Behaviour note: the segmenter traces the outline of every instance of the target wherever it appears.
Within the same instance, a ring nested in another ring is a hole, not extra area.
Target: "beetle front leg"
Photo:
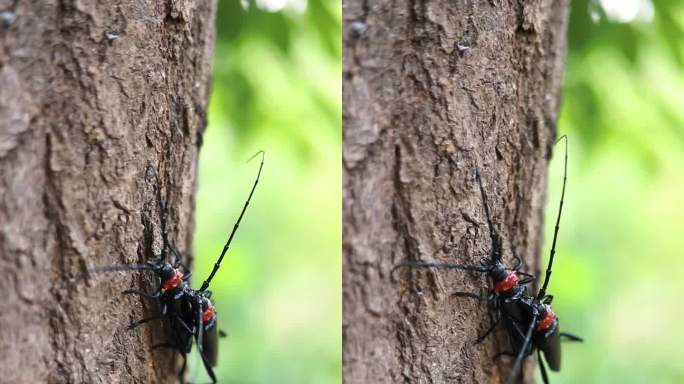
[[[129,295],[133,294],[138,295],[141,297],[151,300],[159,300],[161,296],[161,291],[158,291],[153,294],[138,290],[130,289],[122,292],[123,295]]]

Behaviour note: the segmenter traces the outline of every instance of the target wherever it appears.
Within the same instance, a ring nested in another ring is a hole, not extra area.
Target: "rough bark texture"
[[[144,326],[132,332],[125,331],[129,323],[157,310],[136,297],[123,297],[120,292],[129,288],[151,289],[152,279],[139,273],[95,275],[86,272],[91,267],[145,261],[160,253],[159,212],[152,173],[147,171],[148,164],[156,169],[168,207],[171,236],[183,251],[190,249],[197,154],[204,126],[214,29],[215,2],[183,0],[157,1],[0,1],[0,265],[3,308],[0,314],[0,381],[7,383],[136,383],[166,382],[176,374],[171,352],[150,352],[150,343],[164,341],[160,327]]]
[[[406,260],[432,260],[476,264],[491,248],[480,195],[473,175],[477,166],[481,171],[494,220],[504,239],[504,258],[510,262],[513,250],[524,258],[527,270],[536,273],[543,235],[542,214],[545,199],[546,169],[554,139],[564,57],[567,1],[379,1],[347,0],[343,5],[344,25],[343,122],[344,126],[343,291],[344,382],[349,383],[498,383],[509,373],[508,363],[492,361],[495,354],[510,348],[502,331],[477,346],[473,341],[491,325],[491,308],[470,299],[449,296],[454,291],[478,292],[490,284],[484,276],[460,271],[400,270],[391,275],[392,267]],[[527,379],[531,376],[531,363],[525,370]]]

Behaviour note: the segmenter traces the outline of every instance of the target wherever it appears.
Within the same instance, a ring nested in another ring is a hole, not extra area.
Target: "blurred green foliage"
[[[558,256],[549,290],[555,297],[554,306],[559,315],[563,329],[585,336],[585,344],[564,344],[563,371],[551,377],[552,383],[684,383],[684,339],[682,293],[684,289],[684,176],[684,4],[680,1],[641,1],[642,5],[652,6],[651,18],[617,23],[605,6],[608,2],[627,8],[633,1],[573,1],[568,36],[569,42],[560,130],[570,137],[569,182],[559,239]],[[556,213],[562,177],[562,146],[557,146],[550,171],[546,232],[550,236]]]
[[[221,383],[339,383],[341,377],[341,9],[338,0],[220,0],[217,21],[217,43],[209,123],[200,157],[195,270],[195,286],[208,274],[243,203],[256,171],[257,162],[244,163],[258,148],[267,151],[264,175],[227,258],[212,286],[222,327],[230,336],[222,341],[217,372]],[[684,191],[684,4],[677,0],[652,2],[652,20],[617,22],[603,7],[605,0],[572,1],[563,106],[559,128],[570,137],[569,185],[559,241],[559,254],[550,288],[563,329],[585,336],[585,344],[565,344],[562,373],[552,374],[552,383],[684,383],[684,328],[679,326],[684,314],[680,293],[684,290],[684,205],[681,201]],[[551,166],[547,233],[551,234],[562,177],[562,160],[558,148]],[[198,383],[207,379],[195,355],[191,378]]]
[[[245,162],[258,150],[265,149],[266,157],[262,178],[232,245],[211,287],[219,315],[219,326],[230,335],[221,341],[217,374],[220,383],[340,383],[341,376],[341,6],[338,0],[221,0],[219,4],[212,92],[209,111],[209,123],[200,154],[196,217],[195,256],[193,286],[197,287],[210,271],[241,209],[257,170],[259,161]],[[190,356],[192,382],[206,382],[208,378],[196,353]]]

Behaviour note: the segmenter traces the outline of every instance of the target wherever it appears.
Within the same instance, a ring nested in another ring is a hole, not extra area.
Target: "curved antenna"
[[[214,276],[220,267],[221,262],[229,247],[246,210],[258,183],[264,162],[265,153],[261,149],[246,162],[250,161],[261,153],[261,161],[257,175],[247,199],[237,220],[234,225],[234,226],[224,247],[208,278],[203,283],[199,291],[201,292],[206,290]]]
[[[537,297],[538,301],[546,295],[546,289],[547,289],[552,271],[552,267],[556,250],[556,246],[557,238],[563,205],[567,178],[568,147],[567,135],[562,135],[554,144],[554,145],[563,140],[565,141],[564,171],[562,190],[554,232],[550,254],[549,260],[547,267],[544,281],[542,286],[538,293]]]
[[[480,175],[479,169],[476,168],[476,178],[478,182],[481,194],[481,197],[485,211],[486,219],[489,230],[492,243],[491,258],[493,262],[501,261],[501,240],[499,235],[494,229],[493,223],[491,217],[490,211],[486,197],[482,181]]]

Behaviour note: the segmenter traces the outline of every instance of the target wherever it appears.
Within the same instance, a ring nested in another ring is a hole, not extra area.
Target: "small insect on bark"
[[[218,271],[250,202],[260,178],[264,162],[264,151],[259,151],[251,159],[261,154],[261,160],[255,181],[229,236],[210,274],[198,290],[192,289],[189,283],[191,272],[187,266],[183,264],[181,254],[169,239],[166,224],[166,207],[161,195],[159,181],[157,180],[156,188],[160,211],[160,222],[163,247],[160,258],[139,264],[131,264],[103,267],[91,270],[91,272],[140,271],[151,271],[159,278],[159,285],[156,291],[152,293],[131,289],[124,291],[126,295],[133,294],[158,303],[160,310],[156,315],[131,323],[127,329],[132,330],[143,324],[156,320],[166,321],[169,325],[168,341],[153,345],[151,349],[168,348],[181,354],[183,363],[178,375],[180,383],[184,383],[184,374],[187,363],[187,355],[191,350],[194,340],[205,368],[213,383],[217,382],[213,367],[217,365],[218,337],[222,335],[217,326],[217,312],[211,299],[212,293],[208,289],[212,280]],[[174,256],[173,262],[167,260],[169,252]]]
[[[477,169],[475,175],[479,188],[491,241],[490,255],[480,261],[480,265],[467,265],[439,262],[416,260],[407,261],[397,265],[396,269],[400,267],[446,269],[454,269],[487,274],[493,283],[493,288],[487,296],[469,292],[456,292],[455,295],[493,303],[496,314],[495,321],[487,331],[476,340],[476,344],[481,342],[502,324],[509,337],[512,350],[499,353],[496,357],[507,355],[515,358],[513,366],[506,380],[506,384],[513,384],[519,380],[522,362],[524,358],[536,352],[543,381],[548,384],[549,380],[543,359],[552,371],[559,371],[561,366],[561,339],[579,342],[583,341],[579,336],[559,331],[559,322],[551,307],[553,296],[546,294],[556,250],[556,245],[567,180],[567,137],[564,135],[556,141],[565,140],[564,174],[562,190],[549,259],[543,284],[536,294],[530,294],[529,284],[536,280],[535,276],[521,271],[522,261],[511,248],[515,264],[509,268],[503,261],[503,249],[501,236],[492,219],[480,173]]]

